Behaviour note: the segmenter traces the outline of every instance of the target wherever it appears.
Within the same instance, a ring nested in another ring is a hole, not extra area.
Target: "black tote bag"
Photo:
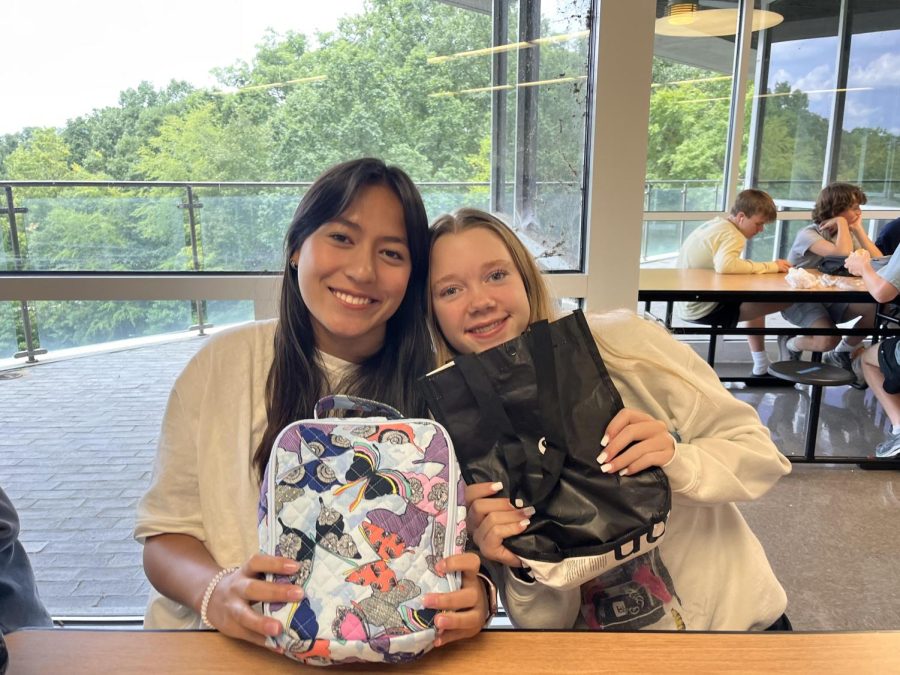
[[[571,588],[654,547],[663,533],[671,502],[668,480],[656,466],[632,476],[604,475],[597,461],[603,430],[623,405],[605,367],[583,313],[578,311],[554,322],[535,322],[519,337],[477,355],[459,355],[452,366],[436,370],[421,379],[434,418],[448,429],[466,483],[502,481],[502,496],[534,506],[536,510],[526,531],[505,541],[505,545],[526,563],[540,582],[559,588]]]

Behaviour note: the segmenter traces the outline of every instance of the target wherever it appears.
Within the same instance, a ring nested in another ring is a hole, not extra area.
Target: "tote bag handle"
[[[496,393],[482,365],[474,355],[459,355],[454,359],[455,365],[476,402],[479,412],[478,428],[473,437],[480,439],[485,450],[489,450],[505,439],[500,445],[504,453],[504,459],[510,478],[515,484],[509,486],[511,501],[518,497],[523,474],[527,471],[526,466],[527,456],[521,452],[510,452],[511,442],[514,438],[513,445],[519,445],[518,437],[508,416],[500,398]],[[532,463],[531,470],[539,470],[539,464]]]
[[[531,505],[539,505],[547,499],[559,481],[565,458],[565,447],[560,444],[559,411],[556,405],[556,378],[554,354],[547,321],[542,321],[532,325],[523,335],[521,342],[531,353],[538,391],[541,419],[545,430],[541,450],[526,448],[518,434],[477,355],[459,355],[454,361],[481,411],[477,437],[484,439],[486,445],[493,446],[498,441],[506,439],[501,445],[512,485],[509,486],[511,498],[515,499],[529,481],[529,476],[541,476],[538,485],[531,484],[529,492]]]

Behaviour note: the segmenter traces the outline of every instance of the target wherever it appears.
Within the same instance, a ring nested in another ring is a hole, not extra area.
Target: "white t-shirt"
[[[608,610],[606,626],[625,629],[762,630],[776,621],[786,609],[786,594],[773,572],[762,547],[734,503],[759,498],[792,469],[790,463],[776,448],[755,410],[722,387],[716,374],[690,347],[668,335],[661,327],[623,310],[589,318],[603,358],[626,407],[637,408],[666,423],[677,439],[675,457],[663,468],[672,489],[672,506],[665,536],[654,551],[567,592],[523,581],[494,563],[489,566],[513,625],[525,628],[562,629],[596,627],[586,618],[600,610]]]
[[[278,320],[246,324],[215,335],[190,361],[174,383],[165,412],[150,487],[139,502],[134,536],[141,544],[150,536],[168,533],[188,534],[202,541],[220,567],[239,566],[258,550],[257,510],[260,484],[251,460],[266,428],[265,386],[274,355],[274,335]],[[200,628],[200,617],[191,609],[152,590],[143,626],[149,629]],[[319,359],[332,386],[355,365],[320,352]]]

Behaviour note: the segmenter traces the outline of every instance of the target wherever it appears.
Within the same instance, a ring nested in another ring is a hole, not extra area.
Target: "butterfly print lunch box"
[[[433,622],[437,611],[423,607],[423,595],[459,589],[459,574],[439,575],[434,568],[439,559],[463,551],[466,540],[464,490],[449,437],[442,426],[429,419],[403,419],[398,411],[386,405],[353,397],[331,396],[318,401],[314,419],[295,422],[283,429],[274,443],[261,490],[258,516],[260,547],[264,553],[289,557],[299,562],[301,570],[290,576],[268,575],[270,581],[300,585],[305,597],[297,603],[262,603],[263,613],[281,621],[285,632],[269,641],[269,646],[282,648],[287,657],[310,664],[321,665],[357,662],[400,662],[414,660],[431,649],[436,636]],[[361,416],[337,418],[321,416],[329,409],[345,409]]]

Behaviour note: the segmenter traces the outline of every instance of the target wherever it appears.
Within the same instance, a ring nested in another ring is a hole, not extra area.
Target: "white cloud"
[[[799,89],[804,92],[821,90],[834,88],[834,69],[832,65],[820,64],[801,77],[792,85],[794,89]]]
[[[872,61],[862,66],[856,66],[852,67],[848,76],[848,87],[879,87],[900,86],[900,54],[887,52],[881,54]]]
[[[868,105],[858,96],[853,96],[854,92],[849,93],[845,104],[844,113],[843,129],[850,130],[859,127],[873,127],[878,126],[875,116],[881,117],[882,110],[875,106]]]
[[[789,85],[793,83],[795,78],[790,72],[783,68],[778,68],[774,73],[770,75],[769,80],[770,88],[774,88],[775,84],[782,82],[787,82]]]

